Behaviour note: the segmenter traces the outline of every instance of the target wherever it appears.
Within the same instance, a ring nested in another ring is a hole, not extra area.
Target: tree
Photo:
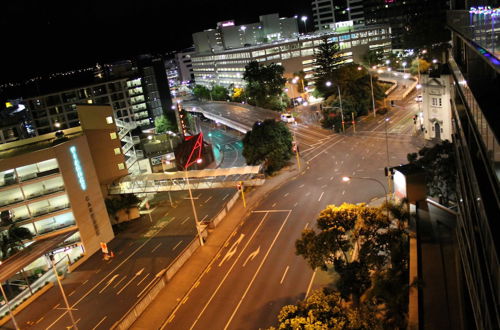
[[[229,99],[229,93],[228,89],[224,87],[219,85],[215,85],[212,89],[211,91],[212,95],[212,99],[218,101],[225,101]]]
[[[280,169],[287,164],[291,157],[292,153],[292,137],[290,132],[284,123],[275,121],[274,119],[268,119],[263,122],[256,122],[251,131],[247,132],[243,140],[243,154],[248,165],[256,165],[262,162],[265,164],[265,169],[267,173],[272,173]]]
[[[314,74],[316,88],[320,94],[326,98],[334,92],[333,89],[326,86],[326,82],[329,81],[333,83],[338,81],[335,72],[341,60],[340,53],[340,49],[337,43],[329,41],[327,37],[322,37],[322,43],[316,48],[318,49],[314,56],[316,66],[315,76]]]
[[[247,82],[246,89],[249,103],[258,106],[275,110],[279,110],[283,109],[285,105],[282,101],[283,90],[286,82],[286,80],[283,76],[284,70],[283,66],[273,63],[266,65],[260,65],[257,61],[253,61],[246,65],[243,78]]]
[[[13,255],[24,248],[23,240],[28,240],[32,239],[33,235],[27,228],[22,227],[18,227],[16,223],[13,221],[10,211],[6,217],[2,213],[2,226],[9,226],[9,228],[0,233],[0,242],[1,260],[4,260]]]
[[[237,102],[241,102],[245,100],[245,92],[243,88],[241,88],[235,87],[237,88],[233,88],[232,98],[231,96],[232,101]]]
[[[193,88],[193,95],[197,98],[201,100],[208,100],[211,98],[210,91],[208,88],[202,85],[195,85]]]
[[[306,73],[302,70],[298,71],[300,72],[296,72],[293,74],[294,76],[299,78],[297,82],[297,89],[299,93],[304,93],[305,91],[305,87],[307,86],[308,82],[305,78],[306,77]]]
[[[420,58],[416,58],[411,62],[410,73],[414,75],[418,75],[420,68],[420,73],[425,73],[430,68],[431,64],[424,59]]]
[[[156,133],[163,133],[169,131],[177,131],[177,127],[173,122],[163,115],[156,117],[155,120],[154,124],[155,124]]]
[[[445,205],[449,205],[450,201],[456,199],[456,176],[457,170],[455,160],[455,151],[452,143],[446,140],[429,148],[425,147],[418,151],[418,153],[412,153],[407,156],[409,163],[414,165],[424,170],[426,179],[427,186],[429,191],[429,195],[440,198],[441,202]]]
[[[382,51],[374,50],[368,50],[363,56],[363,63],[371,67],[371,66],[376,65],[382,64],[383,58],[383,53]]]
[[[354,308],[350,307],[348,302],[343,299],[338,292],[326,288],[321,290],[316,290],[311,293],[307,299],[300,301],[295,305],[287,305],[282,308],[278,316],[279,329],[368,329],[373,330],[384,329],[382,321],[377,314],[377,310],[374,305],[370,302],[365,303],[358,307]]]

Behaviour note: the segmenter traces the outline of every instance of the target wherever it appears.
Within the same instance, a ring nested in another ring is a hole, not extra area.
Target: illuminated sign
[[[87,188],[84,174],[75,146],[71,146],[70,149],[73,161],[74,169],[76,173],[81,189],[84,190]]]

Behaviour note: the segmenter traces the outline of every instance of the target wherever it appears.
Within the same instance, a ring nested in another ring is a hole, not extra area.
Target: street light
[[[402,62],[403,69],[403,73],[407,72],[406,71],[405,72],[407,63],[405,60],[404,62]]]
[[[190,187],[189,178],[187,172],[187,170],[192,163],[190,164],[186,164],[186,166],[181,166],[184,170],[185,177],[186,183],[187,184],[190,198],[193,212],[195,221],[195,224],[197,231],[198,236],[200,241],[200,245],[204,247],[204,244],[200,229],[200,226],[194,202],[192,192]],[[196,160],[196,163],[200,164],[202,161],[201,157]]]
[[[373,81],[373,79],[371,71],[369,69],[367,70],[370,76],[371,95],[372,99],[372,103],[373,113],[374,117],[376,117],[376,112],[374,96]],[[372,69],[376,69],[378,67],[374,66],[373,65]],[[358,67],[358,70],[361,70],[362,68],[363,67]]]
[[[369,177],[351,176],[344,176],[341,181],[348,182],[352,179],[356,179],[373,181],[377,182],[383,189],[385,194],[385,198],[387,209],[386,207],[387,213],[387,218],[389,221],[389,216],[388,199],[388,195],[387,190],[383,184],[382,183],[382,182],[377,179]]]
[[[301,19],[303,21],[305,30],[305,34],[307,34],[307,25],[306,27],[307,16],[302,16]]]
[[[343,133],[345,133],[344,120],[342,104],[342,100],[339,86],[337,84],[338,94],[339,100],[341,113],[342,127]],[[328,87],[331,87],[332,83],[329,81],[328,81],[324,84]]]

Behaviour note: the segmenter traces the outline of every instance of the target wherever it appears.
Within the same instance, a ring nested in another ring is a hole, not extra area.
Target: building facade
[[[295,17],[289,18],[280,18],[278,14],[263,15],[259,17],[259,22],[245,25],[235,25],[235,21],[231,20],[217,23],[216,29],[211,29],[199,32],[193,34],[193,40],[196,53],[213,52],[217,52],[232,49],[237,49],[248,46],[255,45],[282,39],[295,37],[299,35],[297,20]]]
[[[175,58],[176,63],[177,63],[179,78],[181,82],[188,82],[194,80],[194,75],[191,61],[191,57],[195,52],[194,48],[189,48],[176,53]]]
[[[441,66],[433,70],[428,74],[422,75],[422,99],[424,130],[424,135],[425,139],[430,140],[435,139],[439,141],[444,140],[452,141],[452,121],[450,96],[451,84],[452,80],[446,66]]]
[[[447,17],[447,25],[452,34],[452,49],[448,59],[453,79],[451,99],[453,121],[453,139],[457,160],[459,216],[457,226],[457,241],[460,263],[459,281],[461,286],[462,319],[464,319],[464,328],[489,329],[500,329],[500,276],[498,232],[497,224],[500,212],[500,132],[498,108],[498,93],[500,89],[500,59],[498,44],[500,22],[496,19],[498,12],[489,8],[468,8],[472,5],[488,5],[488,1],[455,1],[454,6],[467,9],[449,11]]]
[[[342,27],[339,32],[335,31],[324,33],[317,33],[249,47],[216,52],[197,53],[191,56],[196,83],[205,86],[221,85],[227,87],[231,85],[240,86],[244,85],[243,75],[247,64],[252,61],[257,61],[263,64],[276,63],[283,65],[285,69],[285,76],[290,76],[302,70],[306,73],[306,79],[312,80],[314,72],[314,53],[325,37],[330,41],[338,43],[342,52],[343,63],[360,62],[362,57],[370,49],[386,52],[391,51],[390,34],[390,28],[386,26],[356,27],[352,26],[352,22],[347,22],[348,26]]]
[[[364,25],[364,19],[363,0],[315,0],[311,2],[313,15],[314,27],[316,31],[327,31],[335,28],[335,23],[353,20],[354,25]]]

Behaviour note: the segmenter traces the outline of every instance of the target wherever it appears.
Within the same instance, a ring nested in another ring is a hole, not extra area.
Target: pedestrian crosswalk
[[[316,126],[307,125],[299,123],[289,124],[289,128],[293,136],[295,141],[297,141],[302,150],[303,151],[323,142],[332,136],[331,132],[327,130],[320,128]]]

